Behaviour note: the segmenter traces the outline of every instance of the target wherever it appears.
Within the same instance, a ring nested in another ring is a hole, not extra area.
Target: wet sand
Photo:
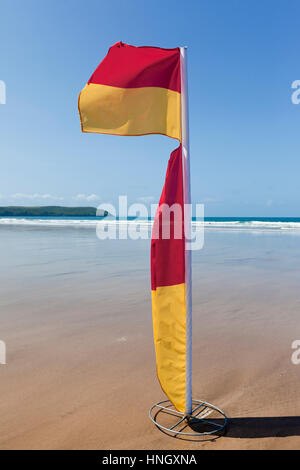
[[[204,399],[224,409],[230,419],[227,434],[213,441],[192,442],[168,437],[153,426],[148,417],[148,411],[153,402],[165,399],[156,379],[149,286],[149,241],[98,241],[92,229],[45,230],[0,227],[1,266],[0,273],[0,338],[7,344],[7,365],[0,365],[0,449],[296,449],[300,447],[300,401],[298,390],[300,367],[291,363],[291,341],[300,338],[299,321],[299,280],[300,237],[288,234],[207,232],[204,250],[194,254],[193,269],[194,312],[193,317],[193,384],[194,398]]]

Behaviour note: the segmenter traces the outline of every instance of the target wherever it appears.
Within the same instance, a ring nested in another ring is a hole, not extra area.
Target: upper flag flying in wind
[[[129,136],[152,134],[161,134],[180,140],[180,146],[172,152],[169,162],[164,187],[154,222],[151,247],[151,271],[154,338],[158,378],[162,388],[178,411],[190,414],[191,410],[191,315],[190,256],[186,249],[184,205],[190,203],[189,172],[187,164],[187,147],[184,122],[186,114],[186,99],[184,95],[185,81],[182,48],[166,49],[154,47],[136,47],[119,42],[111,47],[107,55],[97,68],[80,94],[78,102],[82,131],[87,132]],[[179,226],[183,228],[181,237],[176,236],[174,226],[174,217],[169,218],[170,236],[166,238],[160,235],[163,230],[163,207],[175,205],[181,209],[179,213]]]

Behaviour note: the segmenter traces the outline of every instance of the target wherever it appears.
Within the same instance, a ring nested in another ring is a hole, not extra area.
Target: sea
[[[192,226],[195,230],[204,228],[210,230],[223,230],[238,231],[242,230],[269,231],[291,231],[295,232],[300,231],[300,217],[205,217],[205,220],[193,218],[192,222]],[[0,225],[17,225],[43,227],[74,227],[78,228],[95,227],[99,224],[115,224],[119,226],[128,225],[139,225],[150,228],[154,220],[149,219],[139,218],[117,219],[108,217],[104,218],[94,217],[23,217],[19,217],[0,217]]]

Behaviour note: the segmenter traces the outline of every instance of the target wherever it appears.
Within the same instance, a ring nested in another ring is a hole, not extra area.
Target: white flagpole
[[[149,411],[149,416],[152,422],[158,427],[164,431],[169,431],[170,435],[202,436],[208,432],[181,432],[177,427],[182,424],[184,420],[189,424],[194,412],[200,408],[203,404],[210,410],[209,413],[215,411],[223,420],[223,424],[219,424],[220,419],[214,423],[215,427],[211,434],[219,432],[227,426],[227,418],[225,413],[214,405],[196,399],[192,400],[192,297],[191,242],[191,215],[192,217],[191,204],[190,175],[189,140],[188,105],[187,61],[187,47],[180,47],[181,94],[181,133],[182,155],[183,182],[184,214],[185,244],[185,291],[186,313],[186,351],[185,364],[186,368],[185,381],[185,412],[181,413],[177,412],[179,420],[174,426],[173,421],[171,427],[166,427],[165,422],[161,423],[158,419],[160,412],[170,413],[170,405],[163,406],[167,403],[172,403],[171,400],[164,400],[153,405]]]
[[[187,47],[180,47],[181,81],[181,120],[182,154],[184,203],[185,207],[184,215],[185,221],[185,234],[186,238],[185,247],[185,272],[186,306],[186,367],[185,390],[185,415],[191,415],[192,409],[192,392],[191,388],[192,378],[192,283],[191,260],[191,250],[186,247],[190,245],[191,221],[191,208],[190,171],[189,142],[188,88],[187,77]]]

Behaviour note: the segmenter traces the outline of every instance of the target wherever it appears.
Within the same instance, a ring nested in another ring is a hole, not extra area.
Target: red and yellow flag
[[[180,128],[180,72],[179,49],[164,49],[153,47],[135,47],[119,42],[110,48],[108,53],[92,75],[86,86],[79,95],[79,110],[82,128],[82,132],[90,132],[119,135],[132,136],[150,134],[163,134],[180,140],[181,133]]]
[[[179,48],[167,49],[152,47],[135,47],[119,42],[110,48],[107,55],[97,68],[79,96],[79,109],[82,131],[89,132],[129,136],[152,134],[162,134],[182,141],[181,122],[181,68]],[[151,265],[153,326],[158,378],[162,388],[177,409],[182,412],[186,411],[186,348],[186,287],[184,221],[184,185],[182,155],[181,144],[170,156],[165,183],[153,227],[153,233],[159,233],[158,237],[153,235],[151,247]],[[175,224],[172,212],[169,219],[170,237],[164,238],[161,234],[164,222],[162,209],[166,204],[170,207],[175,204],[180,208],[179,223],[182,228],[181,238],[175,235]]]
[[[154,337],[157,365],[157,374],[162,388],[168,397],[176,407],[178,411],[185,412],[186,382],[186,309],[185,286],[185,256],[184,215],[183,180],[181,144],[180,147],[173,151],[169,160],[165,182],[153,226],[153,233],[151,247],[151,271],[153,322]],[[164,229],[166,230],[164,239]]]

